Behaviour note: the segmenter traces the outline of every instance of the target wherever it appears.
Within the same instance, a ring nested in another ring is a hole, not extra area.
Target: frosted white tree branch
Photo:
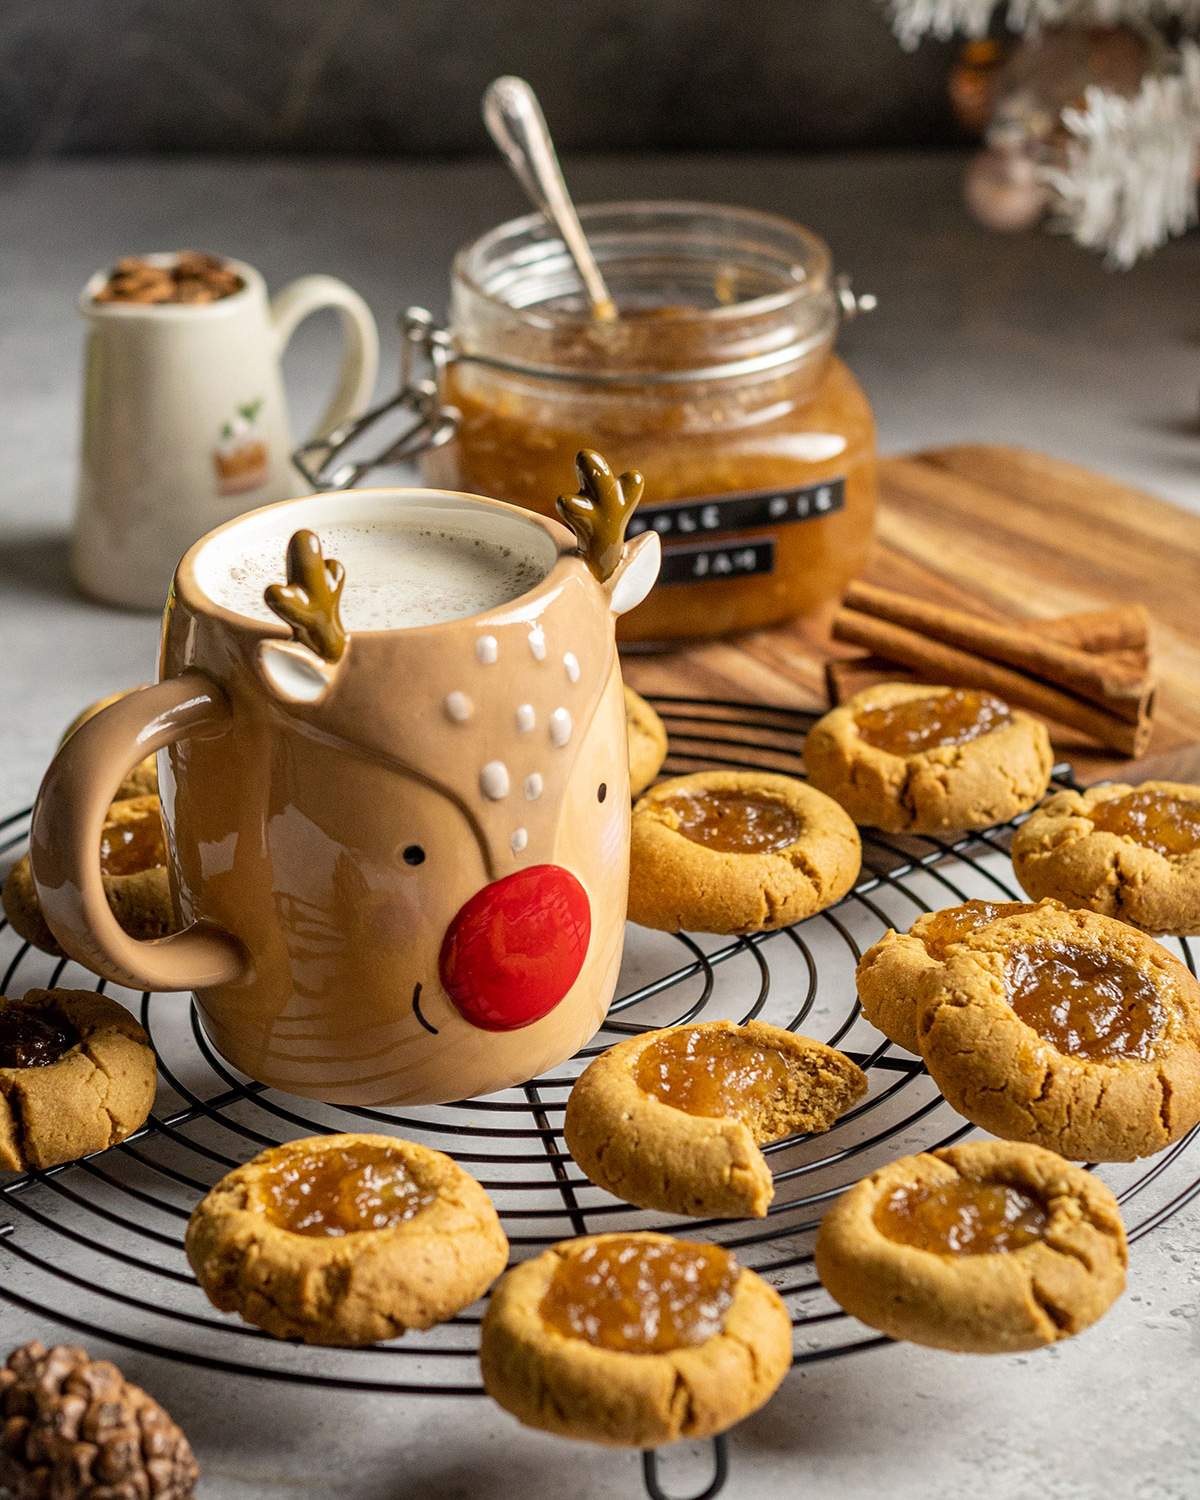
[[[1019,32],[1067,21],[1105,25],[1158,21],[1176,17],[1191,25],[1200,24],[1200,0],[1006,0],[916,0],[883,0],[897,35],[904,47],[913,48],[927,34],[943,40],[959,34],[975,38],[986,33],[994,15],[1003,10],[1008,27]]]
[[[1044,167],[1039,175],[1052,190],[1054,223],[1085,247],[1104,251],[1110,264],[1124,269],[1197,222],[1197,167],[1200,160],[1200,47],[1187,43],[1180,50],[1178,74],[1147,77],[1136,97],[1121,97],[1095,87],[1086,90],[1084,108],[1063,110],[1063,123],[1071,138],[1062,167]]]

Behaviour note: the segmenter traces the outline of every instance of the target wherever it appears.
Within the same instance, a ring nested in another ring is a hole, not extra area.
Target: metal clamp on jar
[[[503,224],[461,251],[454,261],[448,331],[419,308],[403,315],[402,388],[392,401],[296,454],[296,461],[316,487],[352,486],[373,467],[419,457],[429,483],[498,497],[547,514],[558,494],[572,489],[574,454],[582,447],[597,447],[618,467],[642,470],[648,499],[634,524],[658,530],[664,543],[660,585],[623,623],[623,639],[649,645],[751,629],[821,610],[862,567],[871,541],[875,504],[875,430],[867,398],[833,349],[840,321],[875,304],[830,274],[830,251],[815,234],[783,218],[745,209],[691,203],[635,202],[585,207],[579,215],[620,315],[610,322],[594,319],[565,246],[540,214]],[[350,455],[367,432],[398,418],[403,427],[381,452],[357,461]]]

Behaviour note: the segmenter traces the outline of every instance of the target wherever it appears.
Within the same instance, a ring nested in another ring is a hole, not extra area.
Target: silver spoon
[[[618,313],[586,238],[566,185],[541,107],[531,86],[519,77],[508,75],[495,79],[484,92],[483,119],[491,135],[534,204],[558,230],[577,269],[596,321],[613,321]]]

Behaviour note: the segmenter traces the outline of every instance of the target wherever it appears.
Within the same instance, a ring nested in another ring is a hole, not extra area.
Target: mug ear
[[[657,578],[661,564],[661,541],[657,532],[647,531],[625,544],[622,558],[604,586],[609,595],[610,608],[615,615],[624,614],[645,599]]]
[[[268,690],[278,699],[291,705],[314,705],[322,701],[332,686],[339,665],[327,662],[307,647],[293,640],[266,640],[259,645],[257,656],[259,672]]]

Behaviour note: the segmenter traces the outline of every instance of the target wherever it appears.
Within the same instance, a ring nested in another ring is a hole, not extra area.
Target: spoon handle
[[[541,107],[529,83],[512,75],[496,78],[488,87],[483,98],[483,117],[487,128],[532,201],[559,231],[578,271],[597,321],[612,321],[617,311],[588,243],[566,185]]]

